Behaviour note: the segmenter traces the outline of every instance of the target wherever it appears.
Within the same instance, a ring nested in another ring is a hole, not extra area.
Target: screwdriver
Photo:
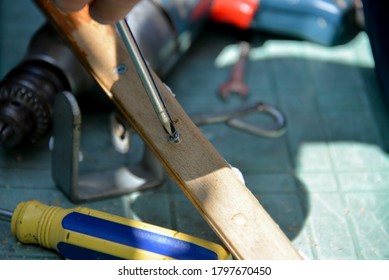
[[[11,222],[11,231],[22,244],[37,244],[43,247],[56,250],[66,259],[85,260],[101,259],[162,260],[176,259],[180,260],[223,259],[231,259],[230,254],[225,248],[218,244],[172,230],[142,222],[129,219],[82,207],[67,209],[43,204],[34,200],[19,203],[14,212],[0,209],[0,220]]]
[[[154,80],[147,63],[145,59],[127,22],[125,19],[122,19],[117,22],[116,26],[118,30],[124,44],[137,70],[137,72],[142,82],[145,87],[146,92],[163,127],[165,131],[169,134],[169,141],[176,143],[180,142],[180,136],[178,131],[168,111],[157,86]]]

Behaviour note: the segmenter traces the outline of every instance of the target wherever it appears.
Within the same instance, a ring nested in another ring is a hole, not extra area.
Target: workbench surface
[[[234,94],[226,103],[217,96],[216,88],[228,78],[231,65],[236,60],[239,37],[227,28],[209,25],[195,41],[188,53],[165,80],[189,114],[202,113],[229,108],[250,102],[263,101],[275,105],[286,114],[288,122],[288,131],[284,136],[273,139],[262,138],[237,131],[223,124],[218,124],[200,127],[204,133],[228,162],[243,173],[247,185],[297,248],[309,259],[389,259],[389,157],[387,153],[389,141],[389,104],[384,101],[375,76],[374,65],[367,36],[362,32],[348,44],[334,47],[324,47],[312,43],[263,34],[253,34],[246,80],[250,87],[250,97],[244,101]],[[129,217],[136,216],[146,222],[173,229],[219,243],[218,238],[174,182],[168,180],[158,188],[141,193],[88,203],[83,206]],[[26,148],[10,151],[0,150],[0,208],[13,209],[20,201],[36,199],[44,203],[66,207],[75,206],[56,188],[51,176],[51,154],[48,148],[48,141],[45,139],[32,148]],[[0,1],[0,79],[23,58],[30,37],[45,20],[30,0],[16,1]],[[109,138],[109,111],[84,113],[81,146],[84,158],[83,169],[102,169],[135,161],[143,151],[136,151],[131,159],[123,155],[118,156],[113,150]],[[11,234],[8,223],[0,222],[0,259],[62,259],[56,252],[18,243]]]

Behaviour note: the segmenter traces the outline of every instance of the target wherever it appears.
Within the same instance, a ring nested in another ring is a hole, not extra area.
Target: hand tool
[[[240,53],[238,61],[233,66],[231,71],[229,80],[221,85],[219,88],[219,94],[222,99],[226,100],[231,93],[235,93],[239,95],[244,98],[247,98],[249,93],[249,89],[244,80],[245,69],[247,62],[250,49],[250,43],[243,41],[240,44]]]
[[[230,254],[221,246],[215,243],[168,229],[82,207],[67,209],[46,205],[34,200],[19,203],[14,212],[0,209],[0,220],[10,221],[12,234],[16,236],[19,241],[26,244],[38,244],[43,247],[56,250],[66,259],[132,259],[143,260],[148,259],[152,260],[175,259],[186,260],[213,259],[213,260],[230,258]]]
[[[282,136],[286,131],[287,122],[286,118],[282,112],[272,105],[261,102],[252,103],[246,104],[230,109],[217,112],[198,114],[191,115],[192,121],[197,125],[204,125],[208,124],[221,123],[223,122],[232,127],[251,134],[258,136],[273,138]],[[268,115],[274,119],[275,125],[270,128],[262,127],[241,119],[255,113],[263,113]]]
[[[179,133],[174,124],[163,100],[161,95],[143,55],[142,54],[140,49],[128,24],[125,19],[120,19],[116,25],[117,28],[125,46],[136,68],[138,74],[145,88],[145,90],[153,106],[154,110],[158,117],[164,129],[168,133],[170,142],[179,142]]]

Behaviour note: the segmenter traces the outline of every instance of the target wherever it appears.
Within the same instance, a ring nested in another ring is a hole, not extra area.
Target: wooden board
[[[181,141],[177,144],[169,142],[142,84],[130,58],[114,27],[109,25],[100,25],[91,19],[86,8],[77,13],[65,14],[60,11],[48,0],[35,0],[38,5],[57,28],[73,49],[75,53],[125,117],[134,127],[145,142],[161,162],[167,171],[198,210],[234,256],[238,259],[302,259],[287,238],[228,164],[190,119],[171,93],[155,74],[153,74],[169,111],[181,135]],[[124,67],[128,70],[124,73],[119,75],[116,67]]]

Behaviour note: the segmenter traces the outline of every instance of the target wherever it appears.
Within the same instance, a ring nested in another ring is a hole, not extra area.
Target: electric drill
[[[37,31],[30,42],[25,59],[7,74],[0,84],[0,145],[7,147],[13,147],[27,141],[34,143],[41,139],[50,129],[53,110],[53,101],[56,94],[64,90],[71,91],[75,93],[85,90],[92,84],[91,78],[81,65],[74,57],[72,53],[63,43],[51,26],[45,25]]]
[[[9,72],[0,83],[0,145],[7,148],[16,147],[25,143],[35,143],[44,137],[50,130],[52,122],[53,104],[56,94],[66,90],[77,96],[92,90],[96,85],[91,77],[52,27],[46,24],[35,33],[31,41],[26,55],[21,63]],[[126,18],[145,58],[156,73],[161,77],[167,74],[187,50],[207,19],[212,0],[177,1],[171,0],[158,0],[152,1],[142,0],[129,12]]]

